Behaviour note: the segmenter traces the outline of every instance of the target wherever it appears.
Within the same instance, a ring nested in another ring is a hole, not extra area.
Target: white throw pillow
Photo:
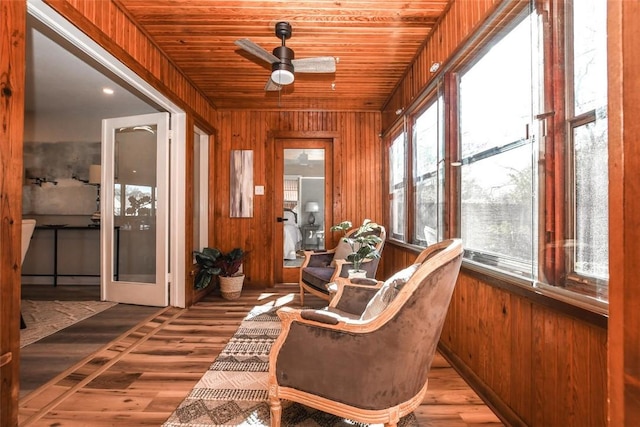
[[[360,319],[365,321],[373,319],[381,313],[395,298],[402,287],[416,271],[420,264],[414,264],[398,272],[385,281],[381,288],[376,293],[369,302],[361,316]]]

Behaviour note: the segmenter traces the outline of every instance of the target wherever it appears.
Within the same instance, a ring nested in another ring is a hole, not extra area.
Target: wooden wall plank
[[[270,175],[275,168],[262,167],[273,157],[274,147],[269,145],[270,135],[279,132],[300,132],[304,134],[328,132],[339,136],[333,147],[334,178],[334,221],[349,219],[357,224],[367,217],[383,224],[381,200],[382,175],[378,165],[383,164],[379,147],[380,114],[372,112],[334,112],[330,113],[313,111],[221,111],[217,114],[216,127],[219,133],[215,158],[216,167],[215,186],[211,191],[215,198],[214,216],[211,220],[211,226],[217,233],[212,244],[226,251],[239,245],[250,253],[245,265],[246,282],[248,286],[270,286],[274,284],[272,258],[264,255],[272,253],[273,220],[269,195],[272,190],[268,185],[274,178]],[[265,185],[265,196],[254,196],[254,214],[252,218],[229,218],[229,190],[228,186],[229,157],[231,149],[249,149],[254,151],[254,185]]]
[[[423,46],[416,56],[416,62],[409,66],[406,72],[386,102],[382,110],[383,123],[381,128],[385,131],[390,129],[398,118],[395,111],[401,108],[405,109],[411,106],[412,101],[416,99],[425,86],[440,73],[433,74],[428,70],[433,62],[440,62],[443,66],[451,59],[453,55],[466,38],[468,38],[501,1],[497,0],[473,1],[453,0],[446,13],[436,25]],[[424,67],[412,66],[418,62],[425,61]]]
[[[636,1],[624,1],[608,0],[608,46],[609,140],[609,272],[610,276],[609,285],[609,353],[610,425],[640,425],[640,300],[638,292],[640,273],[637,262],[640,257],[640,206],[637,170],[640,166],[640,145],[636,142],[640,129],[640,96],[637,89],[640,85],[640,75],[636,72],[640,66],[640,28],[637,23],[637,17],[640,12],[640,3]]]
[[[0,259],[0,427],[16,426],[18,422],[18,409],[16,404],[19,394],[20,332],[19,328],[20,296],[22,195],[23,165],[23,142],[25,70],[26,52],[25,30],[26,18],[26,2],[22,0],[0,0],[0,13],[2,24],[0,28],[0,222],[0,245],[2,252]]]
[[[441,346],[455,355],[462,365],[457,366],[464,372],[471,372],[477,379],[479,389],[492,391],[483,398],[489,399],[494,407],[506,408],[514,413],[504,414],[516,425],[523,423],[530,426],[583,425],[606,425],[607,409],[607,378],[606,374],[607,330],[535,303],[531,300],[486,283],[462,269],[460,274],[441,336]],[[409,264],[413,250],[389,243],[385,249],[386,268],[395,272]]]

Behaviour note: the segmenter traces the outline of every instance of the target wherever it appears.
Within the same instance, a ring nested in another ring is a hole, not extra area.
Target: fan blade
[[[257,44],[248,39],[237,39],[234,43],[239,47],[257,57],[265,61],[270,63],[274,63],[279,61],[279,59],[271,53],[267,51]]]
[[[275,82],[270,78],[269,79],[266,84],[264,90],[267,91],[279,91],[282,89],[282,85],[280,85]]]
[[[329,56],[327,57],[314,57],[310,58],[296,59],[292,60],[292,64],[294,67],[295,72],[306,73],[334,73],[336,70],[336,61],[334,57]]]

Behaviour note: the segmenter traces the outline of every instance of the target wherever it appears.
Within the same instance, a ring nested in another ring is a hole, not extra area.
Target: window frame
[[[447,155],[445,128],[446,112],[445,104],[444,85],[440,80],[435,88],[428,93],[424,100],[409,116],[410,140],[406,142],[410,147],[410,155],[407,160],[406,168],[409,174],[407,184],[410,189],[410,199],[408,207],[408,220],[409,230],[406,243],[420,247],[424,247],[444,239],[446,219],[446,189],[447,165],[446,161]],[[435,169],[427,172],[425,177],[416,177],[417,167],[416,163],[417,157],[417,122],[431,107],[436,108],[437,122],[436,129],[437,135],[436,160]],[[436,239],[432,242],[416,238],[417,230],[417,184],[431,178],[435,177],[436,195]]]
[[[573,242],[577,234],[577,212],[575,190],[575,149],[574,132],[577,128],[597,122],[597,108],[576,114],[574,107],[576,97],[574,79],[574,44],[573,35],[574,27],[572,6],[574,0],[566,0],[552,6],[541,30],[546,32],[545,57],[549,57],[544,73],[549,76],[551,81],[545,81],[545,99],[551,99],[546,114],[541,119],[542,125],[548,132],[549,143],[546,147],[553,156],[547,156],[549,165],[555,163],[553,169],[544,168],[555,172],[556,180],[546,179],[544,191],[555,195],[555,202],[551,205],[554,213],[553,218],[546,218],[546,245],[558,241]],[[542,286],[563,289],[575,294],[577,298],[585,297],[595,299],[597,305],[608,304],[608,280],[584,275],[575,271],[575,250],[561,250],[557,247],[545,262],[544,268],[547,280]],[[546,45],[556,46],[554,50]]]
[[[410,155],[408,151],[408,133],[404,121],[400,125],[393,128],[386,138],[385,148],[388,156],[388,162],[386,162],[387,171],[386,176],[386,188],[387,194],[386,201],[387,217],[389,222],[388,239],[404,242],[409,232],[407,228],[409,207],[407,205],[410,196],[407,187],[408,178],[407,171],[407,161]],[[392,164],[393,160],[392,151],[393,145],[399,137],[403,137],[404,158],[402,159],[404,172],[403,182],[396,184],[396,189],[401,190],[404,197],[402,218],[397,218],[402,221],[403,234],[399,234],[395,232],[394,224],[393,207],[394,193],[392,190],[392,177],[393,171]]]
[[[532,185],[534,189],[532,235],[533,252],[529,277],[465,259],[462,263],[466,268],[496,277],[512,286],[530,290],[590,311],[594,313],[607,314],[609,298],[603,299],[601,293],[579,288],[608,285],[578,274],[568,268],[573,265],[572,255],[564,247],[575,235],[575,200],[571,199],[575,186],[573,179],[573,129],[598,119],[601,106],[597,105],[596,109],[574,116],[571,107],[574,101],[573,90],[572,21],[571,6],[573,0],[519,2],[514,0],[505,2],[494,11],[481,31],[471,35],[467,41],[449,61],[441,67],[424,89],[403,112],[385,138],[388,148],[391,136],[396,136],[400,125],[406,130],[406,210],[407,240],[400,242],[413,247],[414,207],[413,146],[415,118],[433,101],[434,86],[441,83],[444,104],[445,146],[444,238],[461,236],[461,167],[458,120],[459,97],[458,82],[460,73],[482,56],[503,33],[514,27],[522,14],[533,13],[538,29],[537,39],[532,39],[532,43],[537,43],[542,64],[535,70],[539,87],[533,93],[532,103],[537,102],[527,131],[536,135],[537,161],[533,162]]]

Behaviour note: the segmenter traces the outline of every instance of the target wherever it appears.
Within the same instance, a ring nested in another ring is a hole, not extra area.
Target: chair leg
[[[270,401],[270,427],[280,427],[281,423],[282,407],[280,400],[277,398],[271,398]]]
[[[299,285],[300,289],[300,306],[304,306],[304,289],[302,285]]]

